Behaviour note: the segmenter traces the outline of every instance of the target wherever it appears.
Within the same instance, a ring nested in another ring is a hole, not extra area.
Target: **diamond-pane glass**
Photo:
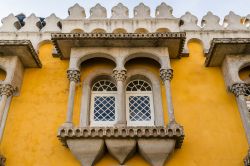
[[[116,85],[112,82],[108,80],[101,80],[97,82],[93,85],[92,91],[117,91]]]
[[[95,96],[94,99],[94,120],[97,121],[114,121],[115,119],[115,97],[113,96]]]
[[[130,96],[129,99],[129,117],[130,121],[150,121],[151,119],[150,104],[150,100],[149,96]]]
[[[127,86],[126,91],[151,91],[151,87],[148,82],[147,82],[143,80],[133,80],[135,81],[131,81]]]

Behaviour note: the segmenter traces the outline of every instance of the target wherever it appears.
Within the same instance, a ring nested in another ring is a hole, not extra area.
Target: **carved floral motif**
[[[67,70],[67,78],[70,80],[68,81],[80,82],[80,71],[78,70]]]
[[[113,75],[112,75],[116,81],[125,81],[126,77],[126,70],[125,69],[121,70],[114,69],[113,71]]]
[[[173,77],[173,69],[160,69],[160,76],[163,82],[165,82],[167,80],[171,81]]]
[[[11,96],[15,93],[16,89],[16,87],[15,89],[12,85],[8,84],[1,84],[0,87],[0,96],[6,95],[7,97]]]

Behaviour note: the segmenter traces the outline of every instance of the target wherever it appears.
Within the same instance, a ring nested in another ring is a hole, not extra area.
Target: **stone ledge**
[[[66,59],[70,58],[70,54],[71,48],[76,47],[168,47],[169,51],[170,58],[179,58],[182,56],[182,52],[184,47],[186,32],[170,32],[168,33],[147,33],[143,34],[139,33],[123,33],[119,34],[113,33],[57,33],[51,34],[51,38],[59,55],[60,59]]]
[[[0,40],[0,55],[3,54],[3,56],[18,56],[22,62],[25,67],[37,67],[41,68],[42,66],[42,64],[32,44],[30,40]]]
[[[67,147],[67,140],[69,139],[90,138],[104,138],[102,139],[109,138],[136,138],[134,139],[141,138],[158,138],[175,139],[176,143],[175,148],[180,148],[184,139],[184,131],[182,126],[177,125],[173,125],[170,127],[73,127],[75,128],[61,127],[59,130],[57,135],[59,139],[63,144],[63,145]]]

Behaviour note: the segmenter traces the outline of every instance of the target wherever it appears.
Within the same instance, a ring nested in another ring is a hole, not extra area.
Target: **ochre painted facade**
[[[239,166],[243,165],[242,161],[247,151],[247,142],[240,118],[235,98],[231,93],[227,92],[222,73],[220,68],[206,68],[204,65],[205,58],[202,52],[201,46],[197,43],[193,42],[188,44],[190,52],[189,57],[184,57],[180,59],[171,60],[171,64],[174,71],[174,77],[172,83],[173,104],[175,109],[175,115],[178,122],[184,126],[185,132],[185,138],[181,149],[176,150],[174,155],[172,155],[166,165],[171,166]],[[57,132],[58,128],[65,120],[69,87],[69,83],[66,76],[69,61],[52,57],[52,44],[43,44],[39,50],[39,56],[44,66],[40,69],[26,69],[24,75],[23,83],[20,96],[13,98],[9,112],[1,147],[1,151],[7,159],[6,166],[81,166],[78,162],[67,148],[63,147],[57,137]],[[99,64],[98,59],[85,62],[82,66],[82,80],[87,77],[90,71],[103,68],[103,67],[113,69],[115,65],[108,61],[102,61]],[[159,75],[159,69],[157,65],[151,62],[146,61],[143,63],[134,61],[126,65],[127,70],[131,70],[135,67],[145,68]],[[80,85],[77,89],[74,112],[74,124],[79,124],[80,110],[80,105],[82,90]],[[111,166],[120,165],[110,155],[106,155],[96,166]],[[126,163],[127,166],[146,166],[148,165],[138,154]],[[167,115],[165,93],[162,85],[162,95],[165,120],[167,124]]]

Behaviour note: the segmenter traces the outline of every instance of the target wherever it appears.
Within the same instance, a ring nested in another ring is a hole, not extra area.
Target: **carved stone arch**
[[[40,48],[45,45],[48,44],[50,44],[52,47],[52,53],[53,55],[56,51],[55,47],[52,41],[48,39],[47,39],[40,41],[37,45],[37,49],[36,49],[39,55]]]
[[[192,38],[188,40],[187,39],[186,46],[186,47],[189,51],[188,52],[190,53],[190,48],[189,47],[190,43],[194,43],[198,44],[200,48],[199,48],[202,53],[205,53],[204,46],[204,45],[203,41],[197,38]]]
[[[112,33],[127,33],[127,30],[123,28],[118,28],[114,29]]]
[[[0,82],[4,82],[4,80],[5,80],[7,76],[7,72],[5,67],[4,66],[0,64]]]
[[[89,73],[87,78],[83,80],[82,85],[82,91],[80,117],[80,127],[84,127],[89,126],[90,122],[90,118],[89,120],[90,114],[90,102],[91,88],[94,82],[95,81],[101,78],[107,78],[111,80],[115,83],[115,82],[112,76],[112,69],[102,67],[92,71]]]
[[[84,30],[80,28],[78,28],[71,30],[70,33],[84,33]]]
[[[238,70],[238,75],[239,79],[245,82],[245,83],[250,84],[250,61],[248,62],[246,62],[241,65]]]
[[[78,57],[75,59],[76,63],[76,66],[70,66],[70,68],[77,68],[79,69],[81,64],[85,61],[93,58],[103,58],[108,59],[115,63],[116,66],[117,62],[116,64],[116,58],[112,55],[106,52],[88,52],[88,53],[81,55],[83,56]]]
[[[93,33],[107,33],[105,29],[99,28],[95,28],[97,29],[94,29],[90,32]]]
[[[171,32],[170,29],[166,28],[158,28],[156,31],[156,33],[164,33]]]
[[[152,89],[153,98],[154,116],[155,125],[158,126],[164,126],[164,119],[162,103],[161,89],[161,85],[160,78],[152,72],[142,68],[138,68],[133,70],[128,70],[127,74],[126,85],[125,87],[127,87],[127,84],[131,81],[136,79],[140,79],[145,81],[149,83],[151,85]]]
[[[37,45],[37,50],[39,50],[39,48],[46,44],[52,44],[53,46],[53,42],[51,40],[47,39],[45,40],[40,41]]]
[[[163,61],[161,56],[153,53],[145,52],[136,52],[132,53],[128,55],[125,56],[122,63],[125,66],[126,63],[131,60],[137,58],[147,58],[152,59],[159,63],[159,64],[161,67],[164,66]]]
[[[150,33],[148,32],[150,31],[145,28],[137,28],[135,31],[135,33]]]

